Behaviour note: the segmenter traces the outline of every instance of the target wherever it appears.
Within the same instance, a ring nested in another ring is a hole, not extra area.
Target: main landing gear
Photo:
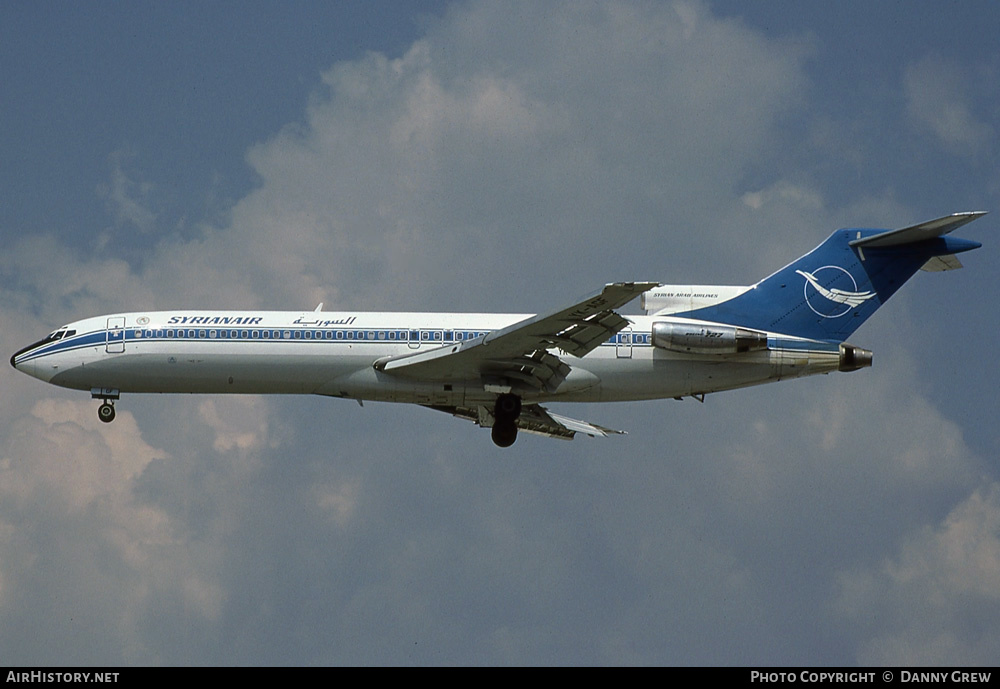
[[[512,394],[502,394],[497,397],[494,409],[494,422],[491,432],[491,438],[498,447],[508,447],[516,441],[518,429],[516,422],[521,412],[521,398]]]
[[[98,399],[102,400],[102,404],[98,407],[98,416],[99,420],[105,423],[109,423],[114,420],[116,414],[115,412],[114,401],[120,398],[119,390],[115,389],[101,388],[91,388],[92,399]]]

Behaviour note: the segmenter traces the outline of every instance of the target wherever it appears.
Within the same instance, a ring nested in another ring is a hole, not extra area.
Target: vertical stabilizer
[[[861,325],[915,273],[925,266],[956,265],[954,255],[980,247],[978,242],[945,236],[954,229],[982,216],[984,212],[955,214],[900,230],[844,229],[835,232],[817,248],[761,281],[745,292],[722,303],[673,315],[711,321],[820,340],[843,341]]]

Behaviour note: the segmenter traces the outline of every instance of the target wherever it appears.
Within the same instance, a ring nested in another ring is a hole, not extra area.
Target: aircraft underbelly
[[[237,356],[196,352],[168,353],[128,353],[100,357],[77,366],[67,367],[53,376],[49,382],[66,387],[88,389],[95,387],[114,388],[124,392],[276,394],[307,394],[317,392],[326,382],[360,367],[371,366],[367,358],[335,358],[305,355],[285,355],[278,358],[262,354],[249,354]]]

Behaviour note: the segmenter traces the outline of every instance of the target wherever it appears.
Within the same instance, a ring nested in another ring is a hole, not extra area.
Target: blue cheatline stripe
[[[374,344],[410,344],[416,340],[409,339],[410,333],[430,334],[439,333],[443,339],[419,339],[420,345],[430,345],[459,342],[474,339],[490,331],[468,330],[426,330],[412,331],[408,329],[306,329],[282,328],[225,329],[226,336],[220,336],[221,329],[197,328],[173,328],[139,329],[129,328],[124,331],[124,339],[115,339],[113,344],[135,344],[140,342],[163,343],[216,343],[239,342],[247,343]],[[20,357],[16,363],[26,362],[48,354],[106,346],[109,330],[101,330],[56,341]],[[834,353],[839,351],[839,343],[772,337],[768,339],[768,348],[773,350]],[[624,335],[617,334],[601,345],[606,347],[629,346],[639,348],[653,348],[650,332],[632,332],[630,342],[624,342]],[[145,335],[158,332],[183,332],[184,336]],[[452,333],[451,339],[444,338],[444,333]],[[266,331],[272,336],[266,338],[261,335]],[[217,336],[210,338],[209,333],[215,331]],[[119,333],[121,328],[110,332]],[[396,338],[390,340],[390,333]]]
[[[103,346],[106,341],[106,331],[96,331],[81,336],[77,336],[56,341],[50,344],[30,352],[18,359],[18,363],[24,362],[38,357],[56,352],[69,351],[97,346]]]
[[[356,329],[248,328],[189,328],[124,329],[124,337],[111,340],[113,344],[148,342],[189,342],[318,343],[341,344],[367,343],[390,344],[408,344],[419,341],[420,345],[429,345],[469,341],[492,331],[428,329],[413,330],[399,328],[383,329]],[[19,364],[45,355],[103,346],[108,342],[108,332],[121,333],[122,329],[97,331],[56,341],[26,354],[18,359]],[[631,332],[631,342],[625,343],[621,334],[612,337],[601,346],[629,345],[635,347],[652,347],[649,332]],[[184,333],[172,336],[156,335],[157,332]],[[419,333],[418,339],[410,337],[414,333]],[[268,338],[262,335],[269,332]],[[209,336],[214,331],[215,337]]]

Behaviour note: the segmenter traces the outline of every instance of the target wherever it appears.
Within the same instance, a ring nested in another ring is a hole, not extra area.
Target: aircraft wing
[[[534,389],[554,390],[569,373],[569,367],[550,351],[555,348],[581,358],[627,326],[629,322],[615,311],[642,293],[659,285],[653,282],[609,283],[601,290],[565,308],[545,314],[537,315],[473,340],[448,345],[421,352],[382,359],[374,364],[379,371],[407,378],[423,380],[459,380],[482,379],[488,383],[491,379]]]
[[[625,431],[617,430],[555,414],[537,404],[527,404],[522,407],[522,411],[516,423],[519,430],[543,436],[567,440],[572,440],[576,433],[583,433],[592,437],[605,437],[612,434],[625,434]],[[460,418],[475,422],[478,426],[487,427],[492,426],[494,420],[491,412],[486,406],[470,407],[458,407],[426,405],[430,408],[448,413]]]

